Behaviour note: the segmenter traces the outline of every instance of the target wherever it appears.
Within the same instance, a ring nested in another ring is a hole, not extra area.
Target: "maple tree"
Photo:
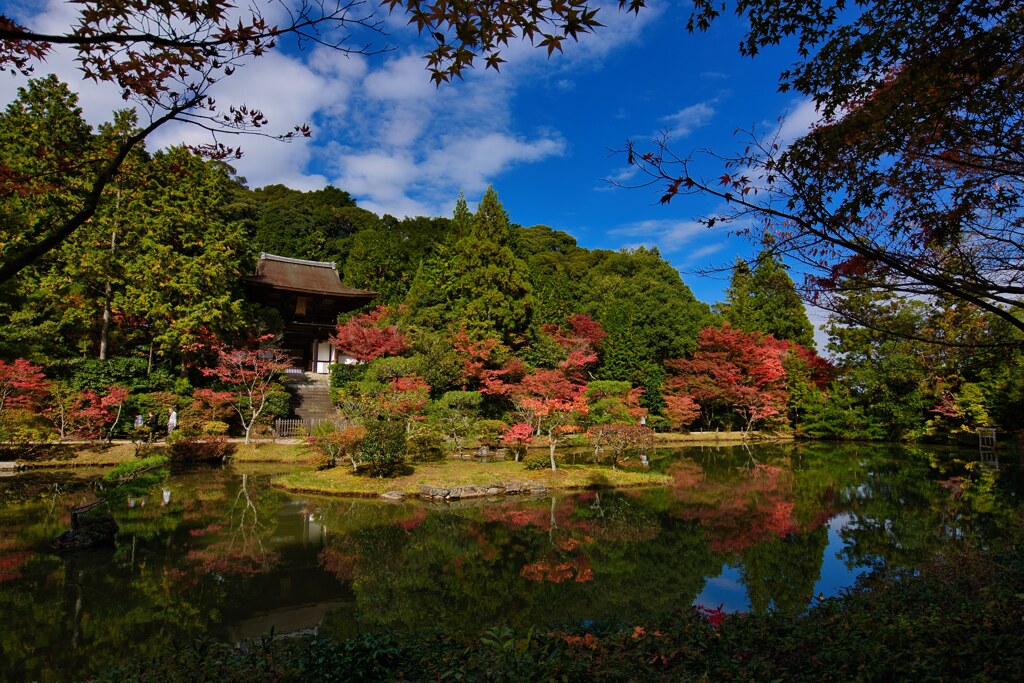
[[[360,425],[348,426],[339,430],[329,423],[324,423],[330,426],[325,430],[321,429],[322,433],[317,433],[306,441],[326,455],[328,460],[326,466],[331,467],[335,466],[339,458],[348,458],[354,472],[358,472],[358,448],[366,436],[366,429]]]
[[[563,328],[556,325],[548,324],[541,326],[542,332],[549,335],[565,352],[566,356],[559,366],[566,376],[576,382],[585,381],[588,370],[598,363],[599,358],[598,353],[607,334],[599,322],[586,315],[578,314],[566,318],[567,328]]]
[[[690,396],[666,395],[662,397],[665,404],[664,412],[675,430],[689,426],[699,418],[701,414],[701,407]]]
[[[727,410],[740,416],[745,431],[750,431],[755,423],[784,418],[788,396],[784,358],[790,347],[790,343],[755,333],[745,333],[728,325],[718,328],[709,327],[702,331],[698,339],[698,349],[690,359],[674,359],[665,364],[673,374],[666,383],[673,395],[689,397],[701,406],[706,426],[710,425],[720,411]]]
[[[212,378],[228,390],[205,388],[195,390],[195,396],[212,404],[223,404],[229,406],[238,417],[245,432],[245,444],[250,443],[251,432],[268,406],[270,395],[283,372],[290,364],[286,353],[278,348],[257,346],[253,348],[232,348],[216,347],[217,362],[214,366],[201,368],[202,375]],[[256,340],[257,344],[268,342],[271,337],[265,336]]]
[[[123,407],[129,393],[127,388],[120,386],[110,386],[102,397],[94,391],[88,389],[79,391],[60,383],[54,383],[50,389],[49,398],[41,412],[54,425],[61,440],[72,437],[90,440],[104,438],[107,442],[111,440],[122,415]]]
[[[501,442],[512,451],[515,457],[515,461],[519,462],[525,453],[527,448],[533,441],[534,429],[531,424],[523,423],[517,423],[511,426],[501,435]]]
[[[821,120],[802,137],[788,145],[776,135],[756,135],[741,154],[711,156],[726,166],[718,178],[698,171],[699,155],[679,155],[663,139],[646,151],[629,142],[626,160],[646,174],[649,182],[663,187],[662,203],[690,194],[723,198],[726,210],[705,220],[708,225],[743,222],[742,232],[775,237],[773,250],[803,265],[809,275],[805,284],[818,305],[831,309],[834,296],[853,291],[884,291],[910,298],[951,296],[979,307],[1019,331],[1024,330],[1024,286],[1019,265],[1023,250],[1021,180],[1024,175],[1024,88],[1021,83],[1023,18],[1015,0],[971,0],[954,4],[929,0],[860,1],[855,12],[843,12],[824,0],[801,3],[798,10],[788,4],[756,0],[735,3],[735,12],[748,23],[740,51],[750,57],[790,35],[799,44],[800,60],[780,74],[780,88],[808,96],[817,105]],[[712,0],[697,0],[687,28],[706,31],[726,6]]]
[[[403,421],[411,417],[419,417],[427,406],[431,387],[406,358],[379,358],[372,362],[360,379],[347,382],[337,390],[336,398],[345,413],[366,419],[373,418],[389,421],[396,420]]]
[[[405,334],[398,330],[396,324],[388,324],[395,312],[384,306],[379,306],[372,311],[353,316],[337,326],[335,334],[329,338],[330,343],[346,354],[361,361],[368,361],[385,356],[402,354],[409,349]]]
[[[48,392],[48,384],[42,371],[41,367],[23,359],[16,359],[9,363],[0,358],[0,415],[5,409],[34,407]]]
[[[557,445],[570,438],[580,430],[575,423],[579,417],[586,414],[589,408],[584,392],[585,386],[573,383],[559,370],[539,370],[526,375],[519,384],[511,389],[511,396],[518,409],[524,413],[532,416],[532,422],[537,425],[537,432],[545,434],[549,448],[549,458],[551,470],[558,471],[555,456]]]
[[[611,463],[614,470],[630,456],[643,453],[654,448],[655,443],[653,430],[644,426],[633,424],[609,423],[590,426],[585,434],[594,442],[595,452],[595,462],[598,458],[598,443],[611,452]]]

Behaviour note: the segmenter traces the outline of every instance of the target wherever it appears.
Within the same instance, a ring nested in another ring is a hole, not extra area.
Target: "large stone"
[[[478,498],[487,496],[487,488],[474,485],[467,485],[452,489],[449,494],[449,499],[463,499]]]
[[[406,495],[399,491],[389,491],[384,493],[380,497],[382,500],[396,502],[403,501]]]
[[[449,496],[449,489],[439,488],[426,485],[419,485],[420,496],[424,498],[430,498],[443,499]]]
[[[112,543],[119,529],[117,523],[110,514],[86,513],[77,516],[77,524],[73,524],[73,528],[66,531],[56,538],[52,546],[60,552],[71,552],[88,549]]]

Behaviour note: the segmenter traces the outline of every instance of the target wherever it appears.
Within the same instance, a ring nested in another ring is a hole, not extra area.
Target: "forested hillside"
[[[955,439],[985,425],[1013,431],[1020,427],[1024,393],[1019,333],[1009,325],[960,301],[844,296],[829,324],[828,361],[816,354],[811,326],[787,268],[767,248],[749,261],[738,258],[724,302],[698,302],[676,269],[654,249],[590,250],[556,227],[513,225],[494,188],[472,210],[461,196],[452,217],[395,218],[366,212],[341,188],[302,192],[279,186],[249,189],[225,162],[206,161],[181,147],[151,152],[136,148],[105,192],[90,223],[0,289],[0,369],[9,438],[11,410],[36,403],[51,406],[59,395],[70,405],[123,405],[126,414],[179,404],[209,382],[202,370],[215,361],[217,348],[242,346],[280,333],[280,317],[243,299],[240,278],[251,273],[259,252],[335,263],[346,285],[380,292],[373,308],[341,321],[336,342],[366,363],[335,373],[336,398],[350,414],[432,418],[451,434],[462,418],[531,424],[534,434],[579,433],[603,425],[639,425],[662,429],[772,429],[814,438]],[[0,199],[0,254],[17,248],[33,227],[59,222],[87,188],[79,171],[101,162],[136,123],[127,113],[94,131],[84,122],[75,97],[65,85],[51,77],[34,80],[0,116],[0,151],[18,187]],[[374,328],[389,345],[360,349],[357,328]],[[34,393],[24,379],[37,370],[51,389]],[[268,415],[288,412],[282,398]],[[115,386],[129,393],[117,404]]]

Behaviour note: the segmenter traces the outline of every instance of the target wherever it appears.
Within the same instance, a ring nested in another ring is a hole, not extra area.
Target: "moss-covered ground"
[[[343,464],[331,469],[319,471],[296,471],[278,477],[272,481],[277,486],[294,491],[341,495],[376,496],[389,491],[398,491],[409,495],[418,493],[421,485],[443,488],[469,485],[486,486],[498,482],[537,482],[553,490],[664,485],[671,482],[671,476],[635,469],[613,469],[609,467],[565,464],[553,472],[548,468],[527,470],[523,462],[505,461],[480,462],[468,459],[448,458],[437,462],[416,463],[409,473],[393,478],[382,478],[353,473],[352,469]]]

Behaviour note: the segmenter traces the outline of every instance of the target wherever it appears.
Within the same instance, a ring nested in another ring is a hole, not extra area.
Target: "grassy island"
[[[670,484],[671,476],[634,469],[614,469],[589,465],[560,465],[558,470],[543,469],[527,470],[522,462],[504,461],[486,462],[449,458],[438,462],[418,463],[411,472],[392,478],[382,478],[353,473],[351,469],[343,466],[321,471],[298,471],[279,476],[272,483],[289,491],[358,496],[377,496],[389,491],[398,491],[409,495],[418,494],[420,485],[444,488],[473,485],[486,486],[499,481],[535,481],[552,490],[574,490],[590,488],[653,486]]]

